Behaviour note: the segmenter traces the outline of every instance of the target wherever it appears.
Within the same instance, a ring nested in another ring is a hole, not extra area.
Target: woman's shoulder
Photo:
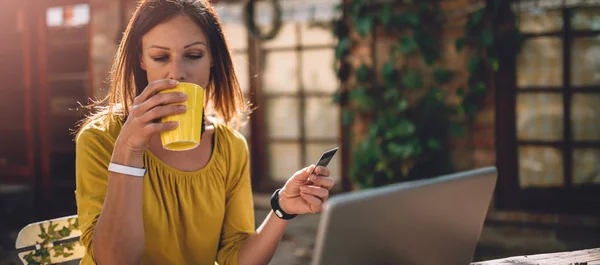
[[[217,130],[220,137],[221,135],[221,140],[224,140],[228,145],[234,149],[238,149],[242,148],[247,150],[247,141],[245,137],[236,129],[231,127],[224,124],[218,124],[214,124],[216,132]]]
[[[107,140],[111,142],[115,141],[119,134],[123,125],[122,118],[115,115],[111,117],[107,114],[100,114],[89,118],[82,124],[80,129],[76,137],[76,142],[80,142],[82,139],[89,140]]]

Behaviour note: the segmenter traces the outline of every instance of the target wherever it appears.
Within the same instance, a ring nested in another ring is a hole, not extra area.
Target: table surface
[[[552,253],[541,254],[522,256],[512,257],[500,259],[472,263],[472,265],[503,265],[507,264],[536,265],[600,265],[600,247],[595,249],[590,249],[566,252]]]

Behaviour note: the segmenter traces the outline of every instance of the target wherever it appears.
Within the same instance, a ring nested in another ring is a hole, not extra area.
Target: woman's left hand
[[[283,211],[289,214],[297,214],[316,213],[321,211],[323,203],[329,196],[329,191],[334,185],[334,179],[330,176],[330,172],[327,167],[319,166],[315,170],[312,175],[311,173],[316,166],[312,165],[295,173],[286,183],[279,193],[279,204]]]

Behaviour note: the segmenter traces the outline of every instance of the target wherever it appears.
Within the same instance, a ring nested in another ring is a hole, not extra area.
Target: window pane
[[[563,168],[563,159],[562,152],[556,148],[546,147],[519,147],[519,182],[521,188],[536,187],[555,187],[564,185]]]
[[[222,25],[223,29],[229,48],[233,50],[243,50],[247,49],[248,40],[247,39],[247,31],[245,25],[237,23],[223,23]]]
[[[236,53],[234,52],[232,56],[233,64],[234,62],[235,72],[242,90],[245,95],[249,92],[249,85],[250,87],[249,78],[248,68],[249,66],[248,55],[245,53]]]
[[[263,90],[265,94],[274,93],[297,93],[298,89],[298,72],[297,74],[298,66],[296,51],[286,51],[284,52],[269,52],[266,54],[265,67],[263,71],[262,82],[263,80]]]
[[[270,143],[269,146],[269,166],[271,179],[277,181],[286,181],[290,177],[297,171],[301,169],[300,162],[300,147],[299,143]]]
[[[330,97],[314,97],[312,98],[307,98],[306,102],[305,131],[307,138],[330,138],[334,139],[339,137],[339,127],[340,129],[339,120],[340,112],[338,105],[333,104]]]
[[[330,144],[306,144],[307,151],[306,153],[307,157],[305,158],[308,164],[303,166],[307,166],[311,164],[316,164],[321,156],[324,152],[340,145],[336,143],[332,143]],[[330,162],[328,166],[330,172],[330,176],[333,177],[337,184],[341,179],[341,150],[338,150],[337,154],[334,157]]]
[[[302,52],[302,80],[305,91],[314,92],[323,92],[332,93],[338,88],[338,80],[333,67],[334,63],[334,49],[323,49],[321,50],[308,50]]]
[[[573,136],[575,140],[600,140],[600,94],[574,94],[572,100],[572,108],[571,119],[573,131]]]
[[[523,46],[518,58],[517,73],[517,83],[518,87],[538,86],[551,87],[559,87],[563,85],[563,74],[562,70],[563,64],[563,55],[562,51],[563,43],[561,38],[553,37],[541,37],[526,41]]]
[[[287,23],[282,25],[277,35],[274,39],[267,41],[263,42],[262,45],[263,48],[290,48],[294,47],[298,45],[296,37],[297,28],[296,24],[291,24]],[[265,32],[268,30],[266,27],[261,27],[261,30]]]
[[[519,14],[519,29],[524,33],[539,33],[557,31],[561,30],[563,26],[563,19],[561,10],[556,10],[540,9],[537,8],[524,11]]]
[[[600,184],[600,149],[596,148],[595,149],[589,148],[584,149],[578,149],[574,150],[573,157],[573,183],[581,185],[582,184]]]
[[[572,85],[576,86],[595,85],[600,85],[600,39],[596,38],[579,38],[573,40],[571,62],[572,60],[571,71]]]
[[[333,34],[330,28],[325,28],[304,23],[301,26],[301,35],[302,45],[306,46],[313,45],[334,45],[335,43]]]
[[[517,97],[517,138],[521,140],[559,140],[563,139],[563,118],[564,114],[563,110],[562,95],[558,94],[543,93],[531,94],[519,94]]]
[[[587,8],[583,9],[577,9],[573,11],[572,24],[573,29],[580,30],[600,30],[600,8]]]
[[[283,138],[299,138],[299,125],[300,121],[299,112],[299,103],[297,98],[274,98],[266,100],[266,110],[267,121],[266,119],[268,133],[267,133],[268,137]]]
[[[73,6],[51,7],[46,10],[46,25],[49,27],[75,27],[85,25],[89,23],[90,19],[90,8],[88,4],[79,4]]]

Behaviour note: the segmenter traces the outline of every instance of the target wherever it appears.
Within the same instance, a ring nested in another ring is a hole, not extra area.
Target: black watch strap
[[[271,197],[271,207],[277,217],[284,220],[288,220],[292,219],[298,215],[296,214],[289,214],[284,212],[281,208],[279,204],[279,199],[278,195],[281,189],[277,189],[273,194]]]

